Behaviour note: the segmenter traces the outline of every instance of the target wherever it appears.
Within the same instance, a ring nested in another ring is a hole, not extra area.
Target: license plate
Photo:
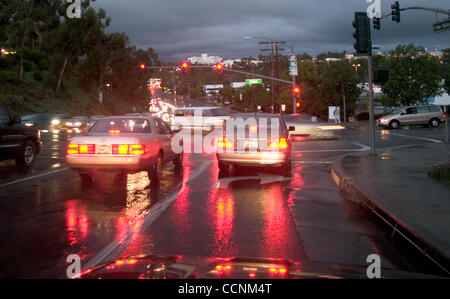
[[[245,147],[248,149],[257,149],[259,144],[258,145],[258,141],[252,140],[246,140],[245,143]]]
[[[111,145],[98,145],[96,148],[96,154],[111,154]]]

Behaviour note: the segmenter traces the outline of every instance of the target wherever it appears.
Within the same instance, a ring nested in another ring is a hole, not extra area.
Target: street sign
[[[246,81],[246,85],[249,85],[262,84],[262,79],[247,79]]]
[[[289,55],[289,72],[290,76],[298,76],[298,66],[297,59],[296,55]]]
[[[444,32],[442,31],[450,30],[450,19],[449,19],[447,20],[446,20],[433,24],[433,28],[435,33]]]

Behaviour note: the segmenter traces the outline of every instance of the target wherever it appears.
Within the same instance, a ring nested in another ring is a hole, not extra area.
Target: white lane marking
[[[435,143],[443,143],[443,141],[429,138],[418,137],[414,136],[410,136],[396,133],[391,133],[390,131],[389,135],[397,136],[407,138],[420,140],[429,141]]]
[[[157,220],[164,211],[177,199],[179,194],[183,191],[186,185],[201,175],[212,162],[213,161],[204,161],[200,166],[195,169],[193,173],[189,176],[189,180],[185,184],[179,183],[168,196],[158,202],[151,208],[146,216],[144,216],[143,223],[140,229],[137,233],[140,234],[144,232],[153,222]],[[102,263],[110,261],[118,257],[131,243],[136,236],[136,232],[128,230],[125,237],[121,241],[116,239],[104,248],[95,256],[87,262],[83,268],[83,270],[93,267]],[[180,187],[181,189],[177,191]]]
[[[68,170],[70,169],[68,167],[64,167],[59,169],[58,169],[43,173],[35,175],[21,179],[13,181],[0,185],[0,188],[3,188],[12,185],[35,179],[46,176],[61,172]]]
[[[370,150],[370,147],[367,146],[363,144],[356,142],[349,142],[359,147],[358,149],[339,149],[315,150],[306,150],[296,151],[292,151],[292,153],[311,153],[330,152],[358,152]]]

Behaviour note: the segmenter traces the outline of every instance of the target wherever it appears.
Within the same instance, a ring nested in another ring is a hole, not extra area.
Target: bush
[[[37,71],[36,70],[33,74],[33,79],[37,81],[43,81],[44,77],[42,73],[43,72]]]
[[[432,178],[437,180],[447,185],[450,185],[450,164],[448,161],[447,163],[434,167],[428,172],[428,175]]]
[[[7,70],[5,70],[0,72],[0,80],[3,81],[13,83],[17,83],[18,81],[18,76],[16,72]]]

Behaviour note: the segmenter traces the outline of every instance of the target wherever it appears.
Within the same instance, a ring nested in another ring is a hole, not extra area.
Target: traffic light
[[[182,61],[181,68],[183,72],[183,73],[187,73],[187,72],[189,69],[189,63],[185,61],[183,63]]]
[[[140,67],[143,71],[144,70],[146,69],[146,65],[145,64],[141,64]]]
[[[293,93],[297,98],[299,97],[301,92],[301,88],[298,86],[294,86],[293,89]]]
[[[301,106],[301,104],[298,100],[296,103],[296,108],[300,108]]]
[[[217,63],[215,66],[215,68],[219,73],[223,71],[224,69],[224,67],[222,63]]]
[[[392,20],[398,23],[399,23],[401,19],[400,14],[400,6],[399,1],[396,1],[395,3],[391,5],[392,13]]]
[[[374,17],[373,20],[373,27],[374,29],[379,31],[381,28],[381,19],[376,17]]]
[[[353,36],[355,38],[355,42],[354,47],[357,53],[358,54],[362,54],[371,55],[372,53],[371,33],[370,28],[370,20],[367,16],[367,12],[355,12],[355,19],[353,23],[353,26],[355,29]]]

